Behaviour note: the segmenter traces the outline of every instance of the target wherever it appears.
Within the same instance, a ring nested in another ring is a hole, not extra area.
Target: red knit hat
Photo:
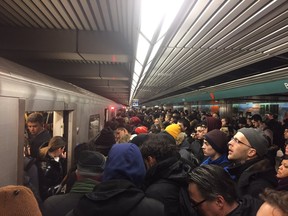
[[[10,186],[5,186],[0,188],[0,215],[11,216],[40,216],[42,215],[37,202],[32,192],[29,188],[22,186],[8,185]]]
[[[135,116],[133,117],[131,117],[130,120],[130,124],[132,125],[136,125],[136,126],[141,123],[141,121],[139,117]]]
[[[138,134],[148,133],[148,128],[144,126],[140,126],[135,129],[135,133]]]

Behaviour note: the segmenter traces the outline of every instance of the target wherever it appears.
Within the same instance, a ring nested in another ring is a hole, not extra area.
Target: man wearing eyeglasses
[[[267,153],[269,144],[267,139],[264,137],[263,132],[253,128],[242,128],[238,130],[238,131],[230,141],[228,144],[228,159],[233,161],[235,163],[227,169],[232,176],[236,176],[237,187],[237,191],[240,196],[248,194],[258,198],[259,194],[267,187],[272,188],[276,187],[277,183],[276,174],[275,168],[271,164],[271,163],[267,157]]]
[[[241,199],[238,198],[235,186],[235,182],[231,179],[227,172],[221,167],[216,165],[204,165],[195,168],[189,175],[189,182],[188,191],[191,205],[198,214],[202,216],[213,216],[217,215],[230,216],[255,216],[262,203],[261,199],[256,199],[249,196],[242,197]]]
[[[195,129],[195,139],[190,145],[188,149],[193,153],[200,163],[203,162],[204,159],[206,159],[203,152],[202,147],[204,139],[204,135],[207,134],[207,125],[203,124],[198,124]]]

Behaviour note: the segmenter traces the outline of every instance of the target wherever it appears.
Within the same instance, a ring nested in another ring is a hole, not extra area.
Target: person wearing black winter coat
[[[234,164],[228,168],[228,171],[231,175],[236,177],[238,195],[241,196],[248,194],[254,197],[258,198],[259,194],[267,187],[271,188],[275,188],[277,185],[276,172],[269,159],[265,158],[268,151],[268,140],[264,136],[262,132],[253,128],[240,128],[228,144],[229,147],[228,158],[234,162]]]
[[[144,192],[140,188],[144,180],[145,174],[145,166],[139,149],[135,144],[129,143],[114,144],[108,155],[108,158],[104,170],[102,183],[98,184],[91,193],[86,194],[79,202],[77,207],[65,216],[92,216],[96,215],[107,216],[164,216],[164,207],[162,203],[152,198],[147,198]]]
[[[148,197],[154,198],[164,203],[165,207],[165,211],[166,215],[181,215],[181,204],[179,198],[179,194],[182,187],[187,188],[187,181],[188,172],[194,168],[193,165],[181,157],[177,150],[177,146],[173,143],[171,143],[169,138],[167,138],[167,135],[159,133],[160,134],[149,134],[147,140],[143,144],[140,149],[143,157],[146,164],[147,172],[145,179],[145,192]]]
[[[61,136],[54,136],[49,142],[47,146],[45,145],[40,148],[39,156],[40,156],[36,164],[38,168],[39,182],[39,190],[42,201],[43,201],[50,196],[54,194],[57,189],[56,187],[60,184],[64,176],[63,167],[63,162],[66,158],[66,153],[64,153],[66,143]]]

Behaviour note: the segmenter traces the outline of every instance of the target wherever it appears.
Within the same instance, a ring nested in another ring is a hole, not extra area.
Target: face
[[[124,135],[128,134],[128,131],[125,129],[116,129],[115,135],[115,139],[117,143]]]
[[[287,178],[288,176],[288,159],[283,159],[280,166],[279,166],[276,177],[280,179],[283,178]]]
[[[264,202],[261,206],[257,212],[256,216],[283,216],[286,214],[283,211],[276,207],[271,206],[271,205],[266,202]]]
[[[28,129],[31,134],[32,135],[36,135],[40,133],[43,129],[43,126],[38,122],[28,122],[27,125]]]
[[[181,127],[181,132],[185,132],[186,128],[184,127],[183,123],[178,123],[180,122],[176,123]]]
[[[288,144],[286,144],[285,149],[285,155],[288,155]]]
[[[165,121],[170,121],[170,116],[166,115],[165,117]]]
[[[210,157],[214,157],[216,154],[216,152],[208,142],[204,139],[202,147],[203,152],[205,156]]]
[[[253,120],[251,121],[254,128],[259,128],[260,126],[260,122]]]
[[[287,139],[288,139],[288,129],[285,129],[284,134],[284,138]]]
[[[222,127],[226,125],[227,123],[225,119],[221,119]]]
[[[154,122],[154,124],[158,125],[159,123],[159,119],[155,119]]]
[[[196,130],[196,138],[199,139],[203,139],[204,135],[207,133],[207,129],[203,127],[197,127]]]
[[[205,200],[200,193],[196,184],[192,183],[189,183],[188,190],[189,196],[191,203],[192,207],[202,216],[214,216],[219,215],[219,210],[216,205],[214,201]]]
[[[66,147],[61,147],[63,148],[59,148],[55,150],[55,156],[58,157],[59,157],[64,154],[65,148]]]
[[[251,119],[247,118],[246,121],[247,125],[251,126],[252,124]]]
[[[242,162],[246,161],[251,150],[252,149],[248,141],[244,135],[242,133],[238,132],[237,132],[231,140],[229,141],[228,146],[229,151],[228,152],[228,159],[231,160],[238,162]]]

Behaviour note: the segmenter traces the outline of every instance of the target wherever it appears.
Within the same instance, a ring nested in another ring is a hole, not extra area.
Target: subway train
[[[29,113],[37,111],[42,113],[45,118],[45,124],[50,126],[49,128],[54,137],[55,135],[63,136],[67,141],[68,145],[68,159],[71,158],[73,147],[78,143],[85,142],[92,138],[103,128],[105,122],[113,117],[118,108],[123,108],[121,105],[93,93],[89,92],[70,83],[58,80],[7,60],[0,57],[0,96],[1,124],[0,135],[1,139],[0,150],[1,154],[0,159],[0,186],[10,184],[21,184],[23,176],[23,154],[25,127],[25,118]]]

